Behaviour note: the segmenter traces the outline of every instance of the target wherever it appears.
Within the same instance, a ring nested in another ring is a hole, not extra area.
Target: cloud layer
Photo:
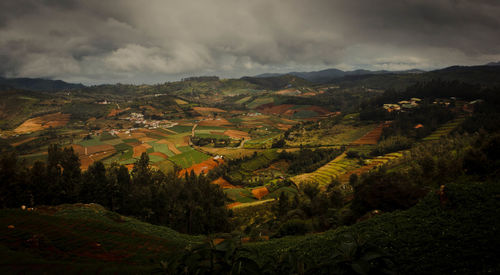
[[[191,75],[216,75],[231,77],[269,72],[282,72],[296,70],[312,70],[333,67],[344,69],[385,69],[434,68],[457,64],[479,64],[500,59],[500,3],[495,0],[399,0],[346,1],[318,0],[254,0],[250,1],[230,0],[192,1],[82,0],[2,0],[0,4],[0,75],[12,77],[49,77],[90,84],[115,82],[132,83],[156,83]]]

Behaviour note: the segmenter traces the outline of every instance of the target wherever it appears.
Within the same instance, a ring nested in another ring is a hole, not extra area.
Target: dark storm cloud
[[[88,83],[117,82],[156,82],[197,74],[216,74],[224,76],[248,75],[268,71],[310,70],[328,67],[382,69],[432,68],[456,64],[477,64],[500,59],[500,5],[498,1],[406,0],[339,1],[265,0],[246,1],[230,0],[196,1],[140,1],[130,0],[116,1],[82,0],[61,1],[53,0],[5,0],[0,2],[0,74],[10,76],[51,77]]]

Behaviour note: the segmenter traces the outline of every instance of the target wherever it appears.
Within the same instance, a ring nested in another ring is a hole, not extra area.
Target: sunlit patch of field
[[[287,145],[292,146],[300,146],[301,144],[305,146],[338,145],[348,145],[353,142],[359,139],[374,129],[379,125],[375,124],[360,126],[355,126],[349,125],[339,124],[328,129],[324,129],[305,131],[300,133],[295,137],[291,140],[287,140]]]
[[[25,121],[20,125],[16,128],[14,130],[15,133],[20,134],[38,131],[50,128],[51,127],[53,128],[65,126],[68,122],[70,118],[70,114],[63,114],[60,112],[56,113],[50,114],[29,119]]]
[[[182,147],[178,148],[182,153],[169,158],[169,160],[180,166],[182,168],[188,168],[195,164],[200,163],[210,158],[211,157],[194,149],[190,147],[186,146],[187,147]]]
[[[212,169],[220,165],[225,162],[222,160],[215,160],[211,158],[199,163],[195,164],[188,168],[180,170],[179,172],[179,176],[185,176],[183,175],[190,174],[192,170],[196,175],[199,175],[203,173],[206,174]]]

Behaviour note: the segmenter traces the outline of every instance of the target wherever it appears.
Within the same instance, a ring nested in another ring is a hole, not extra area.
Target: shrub
[[[309,232],[309,227],[305,221],[300,219],[292,219],[282,224],[279,229],[278,234],[281,238],[283,236],[294,235],[303,235],[308,232]]]
[[[371,155],[373,156],[382,155],[393,152],[410,148],[413,144],[413,140],[403,136],[393,136],[383,140],[371,151]]]

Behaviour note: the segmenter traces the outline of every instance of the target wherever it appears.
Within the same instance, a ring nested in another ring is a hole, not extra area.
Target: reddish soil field
[[[313,92],[305,92],[307,93],[303,93],[299,96],[304,96],[305,97],[310,96],[314,96],[317,94]]]
[[[157,140],[149,137],[142,137],[137,139],[140,141],[145,143],[147,142],[153,141]]]
[[[245,111],[237,110],[232,110],[228,112],[231,114],[241,114],[245,113]]]
[[[282,89],[284,90],[280,90],[276,92],[276,94],[283,95],[294,95],[300,93],[295,89]]]
[[[29,119],[24,122],[13,131],[19,133],[25,133],[38,131],[50,128],[51,127],[55,128],[56,127],[60,127],[65,125],[69,122],[70,114],[63,114],[59,112],[58,113],[50,114]]]
[[[83,146],[75,144],[72,144],[71,146],[76,154],[81,155],[85,155],[85,148]]]
[[[146,130],[154,134],[166,137],[169,136],[169,135],[165,133],[158,130],[148,130],[150,129]],[[169,130],[167,129],[167,131],[171,131]]]
[[[260,106],[257,108],[261,113],[268,114],[273,114],[277,115],[286,113],[289,110],[296,105],[287,104],[279,105],[273,105],[273,103],[269,103]]]
[[[141,132],[135,132],[131,133],[131,138],[140,139],[138,138],[146,137],[146,134]]]
[[[200,121],[198,125],[201,126],[219,126],[228,125],[232,125],[232,123],[223,118],[218,118],[216,119],[208,120],[204,120]]]
[[[245,138],[248,139],[250,137],[248,133],[246,132],[235,130],[226,130],[225,132],[224,130],[224,135],[226,135],[232,138],[237,139]]]
[[[144,105],[139,107],[142,109],[148,109],[152,111],[157,111],[157,109],[149,105]]]
[[[229,209],[241,204],[241,202],[235,202],[230,204],[229,204],[225,207],[229,208]]]
[[[123,109],[115,109],[111,110],[111,112],[106,116],[110,117],[118,115],[128,110],[130,110],[130,108],[127,108]]]
[[[321,115],[325,115],[333,113],[332,112],[322,107],[316,106],[311,106],[307,108],[306,109],[306,110],[310,110],[316,112]]]
[[[211,113],[224,113],[227,111],[218,108],[204,107],[193,107],[193,110],[202,115],[207,115]]]
[[[72,144],[71,146],[75,152],[77,154],[81,156],[84,155],[90,155],[88,156],[98,153],[103,153],[107,154],[109,152],[115,152],[115,148],[113,146],[109,145],[100,145],[85,147],[76,144]]]
[[[191,136],[184,136],[183,139],[183,144],[182,142],[181,146],[187,146],[189,145],[190,137]]]
[[[133,138],[131,136],[131,134],[123,133],[125,132],[119,132],[121,133],[117,133],[117,136],[122,139],[129,139]]]
[[[83,171],[87,170],[89,166],[93,163],[93,160],[88,156],[84,155],[80,155],[79,158],[81,163],[80,167],[82,171]]]
[[[173,152],[175,154],[179,154],[183,153],[176,148],[174,143],[165,139],[164,139],[159,141],[156,143],[161,144],[166,144],[168,146],[169,150]]]
[[[35,139],[37,139],[37,137],[29,137],[29,138],[16,142],[11,144],[11,146],[15,147],[20,145],[26,143]]]
[[[179,172],[179,176],[183,177],[186,173],[190,174],[192,170],[196,175],[200,175],[201,173],[205,173],[205,174],[212,169],[223,163],[223,160],[219,160],[217,161],[212,159],[208,159],[208,160],[202,162],[198,164],[196,164],[188,168],[180,170]]]
[[[115,150],[113,146],[112,145],[104,144],[102,145],[91,146],[87,147],[87,154],[93,154],[99,152],[109,151],[113,151]]]
[[[226,189],[230,189],[237,188],[237,187],[231,184],[226,180],[223,178],[221,177],[217,179],[213,181],[212,180],[212,184],[216,184],[220,186],[221,188]]]
[[[353,145],[376,145],[378,142],[381,136],[383,129],[384,128],[390,125],[386,123],[382,123],[374,129],[366,134],[364,136],[357,140],[351,143]]]
[[[146,150],[152,147],[152,146],[146,143],[145,143],[133,147],[133,158],[140,157],[143,152],[146,152]]]
[[[80,155],[79,156],[81,164],[80,168],[83,170],[87,170],[90,165],[96,161],[98,161],[110,156],[117,152],[113,149],[108,151],[100,152],[87,155],[82,154]]]
[[[291,128],[292,128],[293,125],[285,124],[278,123],[277,125],[276,123],[276,128],[277,128],[281,130],[285,131]]]
[[[252,194],[259,200],[266,195],[270,193],[266,187],[259,187],[261,188],[256,188],[252,190]]]

